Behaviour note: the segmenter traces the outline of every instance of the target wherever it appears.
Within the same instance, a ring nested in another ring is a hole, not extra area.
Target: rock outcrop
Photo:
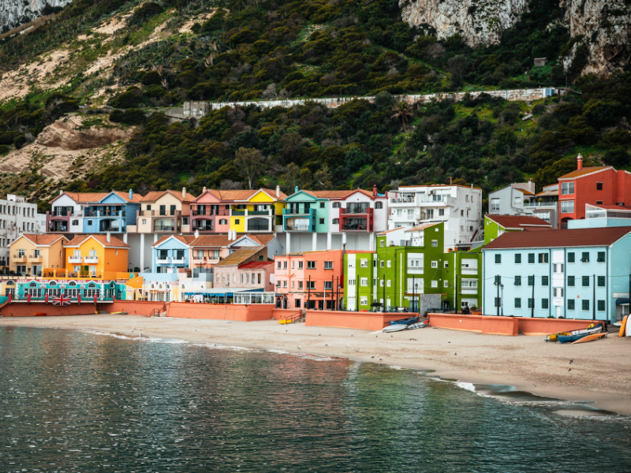
[[[44,10],[47,6],[53,8],[61,8],[72,2],[72,0],[0,0],[0,33],[23,24],[34,20],[41,15]]]
[[[502,31],[514,25],[528,8],[528,0],[506,0],[502,1],[492,0],[400,0],[399,4],[402,11],[402,19],[409,24],[415,26],[429,26],[440,40],[459,34],[469,46],[476,46],[480,44],[495,44],[499,42]]]
[[[579,40],[573,45],[571,53],[564,61],[565,68],[571,67],[572,62],[577,60],[585,63],[582,73],[610,73],[621,69],[631,61],[631,3],[624,0],[560,0],[560,5],[565,8],[565,20],[568,25],[571,37]],[[586,57],[576,57],[582,54]]]

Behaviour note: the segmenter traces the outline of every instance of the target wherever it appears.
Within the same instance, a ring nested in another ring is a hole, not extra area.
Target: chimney
[[[186,196],[186,187],[182,187],[182,198],[185,198]]]
[[[59,191],[59,195],[62,195],[64,191],[61,189]]]
[[[129,200],[132,200],[133,198],[133,189],[130,188],[129,191]]]
[[[280,196],[280,189],[279,185],[276,185],[276,197],[279,198]]]
[[[111,241],[111,233],[108,231],[106,234],[106,239],[109,244]]]
[[[197,238],[199,237],[199,231],[196,229],[194,233],[194,237]]]
[[[449,180],[449,184],[452,185],[452,178],[450,175]]]
[[[299,190],[299,188],[296,184],[294,192],[297,193]]]
[[[203,193],[206,193],[207,192],[207,188],[205,185],[203,188]]]
[[[581,154],[579,153],[577,156],[577,170],[581,170],[583,167],[583,158]]]
[[[377,187],[374,183],[373,185],[373,198],[376,198],[377,196]]]

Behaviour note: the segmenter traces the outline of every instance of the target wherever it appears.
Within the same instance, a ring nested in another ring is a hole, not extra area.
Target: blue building
[[[103,233],[107,232],[116,233],[126,233],[127,229],[127,225],[135,225],[137,213],[140,209],[140,200],[142,196],[134,194],[131,188],[128,193],[113,191],[98,201],[84,204],[83,209],[83,233]]]
[[[179,269],[186,269],[190,268],[190,251],[191,253],[190,243],[195,239],[195,235],[171,235],[169,236],[164,236],[155,243],[152,248],[152,272],[157,273],[177,273]]]
[[[611,227],[527,232],[506,232],[483,248],[483,313],[487,315],[509,315],[525,317],[559,317],[616,321],[629,312],[629,287],[631,279],[631,227]]]

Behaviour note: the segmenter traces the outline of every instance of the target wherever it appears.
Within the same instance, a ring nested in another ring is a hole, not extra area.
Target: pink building
[[[227,233],[230,228],[230,204],[223,202],[218,192],[204,188],[203,192],[191,203],[191,227],[193,231],[223,233]]]
[[[273,261],[267,260],[267,251],[266,247],[255,247],[251,248],[242,248],[235,251],[214,266],[214,283],[213,285],[215,289],[230,289],[230,292],[250,291],[255,290],[272,291],[271,276],[273,272]]]
[[[343,296],[343,250],[327,250],[323,251],[313,251],[276,257],[274,272],[275,290],[277,297],[277,306],[289,308],[299,308],[334,309],[338,307],[340,300]]]

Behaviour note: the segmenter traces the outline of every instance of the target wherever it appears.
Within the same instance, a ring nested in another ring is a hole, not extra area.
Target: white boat
[[[390,325],[383,328],[382,332],[386,333],[395,332],[405,330],[409,327],[406,325],[400,324],[396,324],[394,325]]]

